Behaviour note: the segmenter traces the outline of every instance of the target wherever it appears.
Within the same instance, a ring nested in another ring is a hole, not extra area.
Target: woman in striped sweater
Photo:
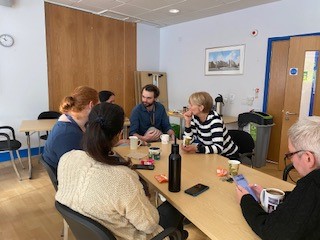
[[[217,112],[212,110],[213,106],[213,100],[211,96],[206,92],[197,92],[192,94],[189,98],[189,110],[184,113],[185,123],[185,130],[184,135],[192,138],[192,142],[197,144],[186,145],[188,146],[182,146],[182,149],[187,152],[191,152],[204,153],[208,154],[213,153],[219,154],[225,156],[229,158],[238,158],[238,148],[231,138],[222,119]]]

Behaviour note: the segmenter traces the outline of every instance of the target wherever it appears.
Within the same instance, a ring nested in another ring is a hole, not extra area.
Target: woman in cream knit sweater
[[[122,129],[124,120],[124,113],[122,108],[115,104],[101,103],[93,108],[89,116],[89,120],[86,132],[83,141],[83,147],[84,151],[78,150],[74,150],[63,155],[59,161],[58,170],[58,177],[59,187],[56,196],[56,200],[74,210],[99,222],[113,232],[117,239],[149,239],[161,232],[165,228],[172,226],[182,229],[182,222],[183,216],[174,208],[168,203],[164,203],[157,209],[153,206],[145,195],[142,184],[140,182],[137,173],[130,169],[131,162],[126,161],[116,156],[110,154],[112,147],[118,142],[120,133]]]

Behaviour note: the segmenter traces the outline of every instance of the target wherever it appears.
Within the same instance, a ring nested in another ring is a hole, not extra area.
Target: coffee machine
[[[219,96],[215,98],[215,111],[221,116],[223,116],[222,112],[223,113],[222,109],[224,104],[223,100],[223,96],[220,94],[217,95]]]

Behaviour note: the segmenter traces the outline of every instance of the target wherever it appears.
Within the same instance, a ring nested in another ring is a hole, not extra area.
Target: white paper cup
[[[192,138],[188,136],[183,136],[183,145],[186,146],[191,144],[191,142]]]
[[[160,137],[162,144],[168,144],[169,142],[169,134],[162,134]]]
[[[239,168],[240,164],[240,161],[236,160],[228,160],[228,169],[229,175],[233,177],[234,176],[238,175]]]
[[[130,141],[130,149],[132,150],[136,150],[142,143],[142,141],[138,139],[139,138],[135,136],[131,136],[129,137]]]
[[[261,205],[265,211],[269,213],[275,210],[280,203],[282,202],[285,195],[285,194],[282,190],[274,188],[266,188],[261,191],[260,198]]]

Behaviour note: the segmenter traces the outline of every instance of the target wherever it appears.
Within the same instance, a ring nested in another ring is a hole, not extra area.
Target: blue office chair
[[[56,208],[68,224],[76,239],[79,240],[116,240],[116,239],[112,232],[102,225],[94,220],[79,213],[60,203],[56,201],[55,204]],[[181,232],[175,228],[167,228],[152,239],[153,240],[159,240],[163,239],[168,236],[173,240],[181,240]]]
[[[16,141],[15,133],[14,129],[12,127],[8,126],[2,126],[0,127],[1,131],[4,130],[7,132],[1,132],[0,135],[1,138],[6,139],[0,141],[0,152],[3,151],[9,151],[10,155],[11,162],[18,178],[21,182],[22,179],[18,170],[15,164],[14,159],[13,151],[15,151],[18,157],[20,163],[23,169],[24,169],[23,163],[22,163],[20,155],[18,150],[21,146],[21,142],[17,140]],[[8,133],[10,133],[11,131],[12,139]]]

